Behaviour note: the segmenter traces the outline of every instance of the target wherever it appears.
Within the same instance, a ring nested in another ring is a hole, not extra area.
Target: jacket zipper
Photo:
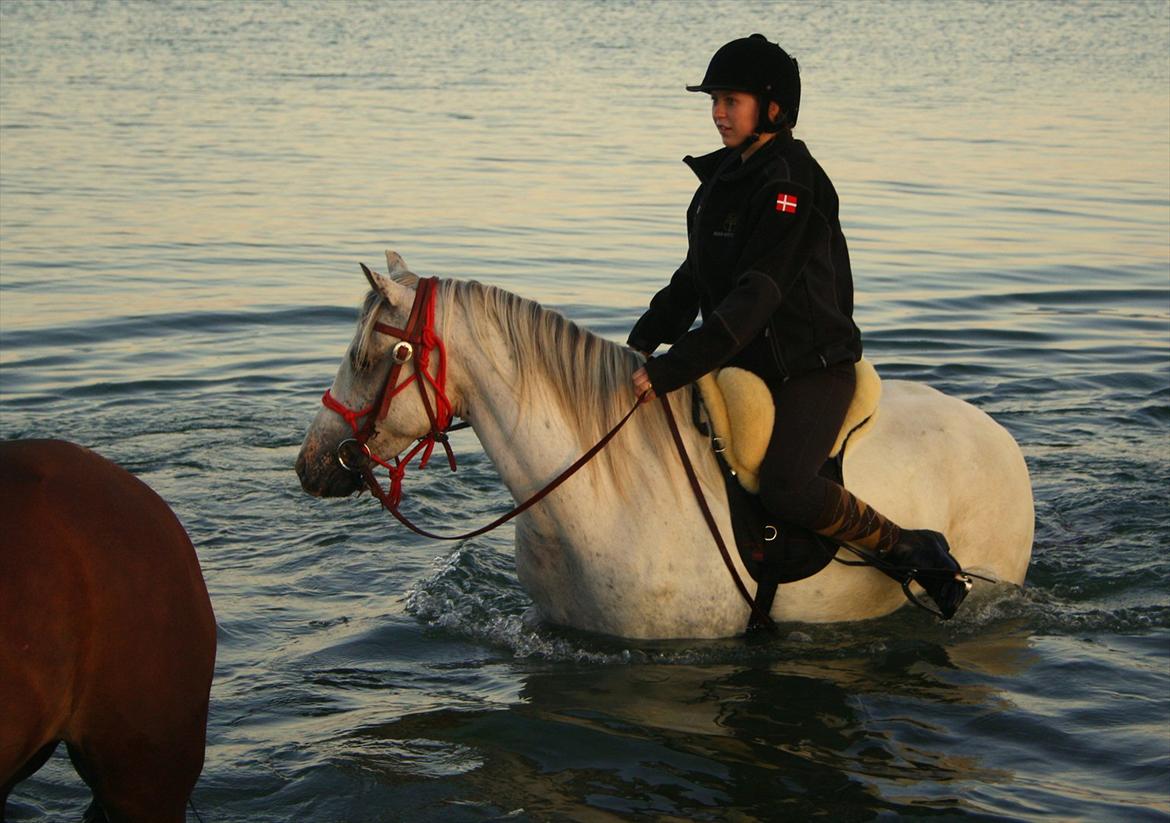
[[[768,339],[772,352],[785,382],[789,379],[791,375],[774,334],[772,334],[772,321],[770,320],[768,325],[765,329],[764,336]]]

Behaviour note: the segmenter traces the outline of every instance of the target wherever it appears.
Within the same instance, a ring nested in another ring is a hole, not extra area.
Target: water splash
[[[1085,631],[1138,632],[1170,626],[1170,607],[1152,603],[1135,603],[1116,608],[1071,600],[1050,589],[1009,585],[983,586],[971,597],[958,617],[947,623],[929,622],[915,610],[902,609],[888,617],[859,624],[794,624],[782,626],[779,636],[754,636],[711,641],[634,641],[581,632],[544,623],[517,581],[508,555],[484,544],[471,541],[433,562],[431,573],[406,591],[406,611],[433,629],[502,649],[516,659],[616,665],[644,663],[671,664],[743,663],[752,661],[824,659],[883,651],[893,638],[916,636],[938,643],[952,643],[1026,628],[1029,633],[1058,635]]]

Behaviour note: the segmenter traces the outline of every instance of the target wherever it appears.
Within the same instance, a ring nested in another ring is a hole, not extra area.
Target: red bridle
[[[452,406],[446,394],[447,357],[444,343],[435,330],[435,299],[438,288],[438,278],[419,279],[414,301],[404,329],[377,322],[374,326],[375,331],[400,339],[393,347],[393,363],[378,400],[362,410],[350,409],[339,401],[327,389],[322,398],[323,405],[341,416],[351,427],[355,437],[339,443],[337,458],[342,467],[355,472],[360,471],[362,460],[372,460],[388,469],[391,483],[388,496],[395,506],[400,502],[402,481],[409,463],[421,452],[420,470],[426,466],[437,442],[443,444],[451,470],[455,471],[456,463],[447,435],[452,420]],[[416,384],[431,428],[405,456],[396,457],[392,464],[374,455],[367,445],[378,423],[386,417],[392,400],[412,384]],[[430,368],[431,353],[438,350],[437,371],[432,375]],[[410,363],[414,364],[413,374],[403,379],[404,368]],[[434,390],[435,401],[433,405],[426,389],[427,383]],[[369,277],[373,275],[363,266]]]

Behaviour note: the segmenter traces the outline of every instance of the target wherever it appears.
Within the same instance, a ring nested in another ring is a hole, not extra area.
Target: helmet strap
[[[756,132],[776,132],[780,131],[787,116],[785,112],[781,110],[777,120],[773,121],[769,116],[770,103],[774,101],[761,94],[756,95],[758,112]]]

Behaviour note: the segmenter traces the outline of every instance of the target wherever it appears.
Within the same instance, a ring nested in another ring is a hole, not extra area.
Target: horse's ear
[[[379,275],[371,270],[363,263],[358,263],[371,288],[377,292],[379,289],[377,279]]]
[[[410,273],[403,258],[396,252],[386,248],[385,254],[387,265],[388,275],[392,278],[401,273]]]
[[[408,306],[412,303],[414,295],[411,290],[388,277],[373,271],[364,264],[360,263],[361,268],[372,289],[383,295],[392,306]]]

